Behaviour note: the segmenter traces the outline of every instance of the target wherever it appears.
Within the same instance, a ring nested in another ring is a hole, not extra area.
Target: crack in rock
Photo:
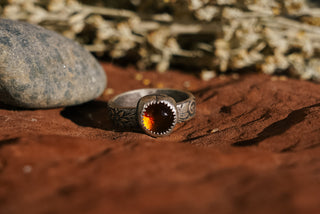
[[[302,109],[295,110],[290,113],[289,113],[287,117],[283,119],[273,123],[267,127],[254,138],[248,140],[240,141],[233,143],[232,146],[248,146],[257,145],[264,140],[271,137],[275,136],[280,135],[289,129],[293,126],[305,120],[305,118],[308,114],[310,109],[316,107],[320,107],[320,103],[318,103],[313,105],[301,108]]]
[[[88,157],[84,162],[84,163],[88,163],[96,160],[105,155],[109,154],[112,150],[112,148],[109,148],[109,147],[95,154]]]
[[[7,145],[17,144],[18,143],[20,138],[16,137],[18,138],[13,138],[2,140],[0,140],[0,148],[1,148]]]

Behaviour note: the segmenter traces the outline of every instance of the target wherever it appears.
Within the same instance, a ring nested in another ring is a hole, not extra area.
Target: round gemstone
[[[148,106],[145,110],[142,118],[144,127],[149,130],[156,133],[162,133],[168,131],[174,123],[175,116],[173,111],[167,104],[163,103],[156,103]]]

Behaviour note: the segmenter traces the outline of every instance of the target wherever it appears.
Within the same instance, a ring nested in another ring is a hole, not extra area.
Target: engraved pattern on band
[[[139,99],[147,95],[156,94],[164,94],[169,96],[173,98],[177,102],[176,106],[178,111],[179,118],[178,123],[186,121],[194,117],[196,109],[195,97],[189,92],[179,90],[171,89],[139,89],[122,93],[111,99],[108,103],[110,116],[116,127],[122,129],[140,129],[137,117],[137,104]]]

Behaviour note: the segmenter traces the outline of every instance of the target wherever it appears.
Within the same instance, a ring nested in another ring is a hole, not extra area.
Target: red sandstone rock
[[[16,110],[2,104],[0,111],[0,213],[6,214],[69,213],[218,213],[320,213],[320,175],[320,85],[304,81],[289,79],[285,81],[278,80],[262,74],[245,74],[238,79],[230,77],[203,82],[191,74],[170,71],[164,75],[154,72],[141,73],[151,82],[150,88],[161,84],[165,87],[183,89],[186,80],[197,99],[197,113],[195,118],[178,126],[170,136],[156,139],[142,133],[114,131],[111,121],[107,117],[107,101],[114,95],[132,89],[146,87],[142,81],[134,79],[137,72],[133,69],[122,69],[104,63],[110,81],[109,88],[115,89],[113,95],[107,94],[95,101],[79,106],[45,110]]]

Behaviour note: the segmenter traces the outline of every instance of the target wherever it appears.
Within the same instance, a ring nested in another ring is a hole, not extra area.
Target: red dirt
[[[156,139],[141,133],[115,131],[107,115],[107,101],[114,95],[128,90],[146,87],[141,80],[135,80],[137,71],[131,68],[124,69],[108,64],[104,64],[108,77],[108,87],[115,91],[112,95],[104,94],[101,98],[80,106],[45,110],[18,110],[4,105],[0,105],[0,214],[75,213],[87,214],[96,213],[219,213],[320,213],[320,85],[314,83],[292,79],[280,80],[261,74],[246,74],[236,78],[229,76],[218,78],[205,82],[190,74],[173,71],[163,74],[152,72],[142,72],[144,79],[149,79],[151,83],[148,87],[160,86],[181,89],[185,89],[184,82],[188,81],[197,101],[197,113],[195,118],[178,126],[170,136]]]

